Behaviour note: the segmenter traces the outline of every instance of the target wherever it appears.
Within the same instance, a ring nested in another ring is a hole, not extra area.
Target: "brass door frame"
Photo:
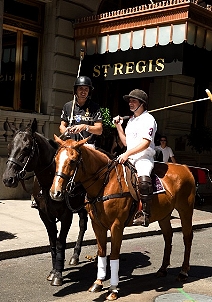
[[[41,56],[40,54],[41,50],[41,36],[39,33],[33,32],[32,31],[20,28],[9,25],[3,24],[3,29],[18,33],[17,34],[16,49],[15,77],[14,80],[14,90],[13,105],[13,109],[16,111],[20,109],[20,104],[19,106],[20,100],[21,76],[22,63],[23,41],[23,37],[24,35],[31,36],[38,38],[38,44],[37,65],[37,70],[36,85],[35,106],[35,111],[39,113],[40,113],[40,109],[41,95],[40,91],[41,89],[41,78],[40,74],[41,70],[41,64],[40,60]],[[0,107],[3,109],[8,109],[5,107]]]

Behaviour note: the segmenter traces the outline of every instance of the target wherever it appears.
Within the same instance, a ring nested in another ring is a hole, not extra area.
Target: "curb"
[[[39,254],[50,252],[50,248],[49,245],[43,245],[45,246],[40,246],[21,249],[12,250],[8,251],[0,252],[0,261],[3,260],[15,258],[22,257]],[[154,231],[149,231],[136,233],[128,234],[123,235],[123,240],[127,240],[131,239],[144,237],[157,235],[161,235],[163,231],[159,230],[152,230]],[[207,222],[209,223],[202,223],[195,225],[193,225],[193,230],[195,230],[212,227],[212,222]],[[92,239],[88,240],[84,240],[82,246],[95,245],[96,245],[96,239]],[[66,249],[74,248],[75,244],[75,242],[70,242],[66,244]],[[181,232],[182,227],[173,227],[173,233],[177,232]],[[110,237],[108,237],[107,241],[110,242]]]

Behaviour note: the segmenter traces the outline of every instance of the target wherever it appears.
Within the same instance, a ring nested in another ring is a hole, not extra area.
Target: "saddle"
[[[126,179],[130,193],[136,201],[140,201],[140,196],[139,192],[138,185],[137,171],[135,167],[131,162],[127,161],[126,161],[124,165],[125,165]],[[164,176],[168,168],[165,163],[155,162],[154,165],[151,175],[153,190],[153,194],[158,194],[166,191],[165,190],[162,180],[160,179]]]

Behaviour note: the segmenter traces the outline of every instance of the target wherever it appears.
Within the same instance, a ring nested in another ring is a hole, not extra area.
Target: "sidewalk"
[[[47,252],[49,251],[49,245],[47,233],[45,227],[40,218],[37,210],[31,208],[31,200],[0,200],[0,260],[23,256]],[[193,219],[193,223],[194,229],[208,227],[212,227],[212,202],[207,202],[201,206],[195,207]],[[153,222],[148,228],[142,227],[126,227],[124,233],[124,239],[131,238],[161,234],[158,222]],[[73,247],[79,231],[78,226],[78,215],[74,214],[73,222],[67,238],[67,248]],[[83,245],[96,244],[95,238],[89,218],[88,228],[85,234]],[[175,210],[173,213],[172,225],[175,231],[180,231],[181,227],[180,220],[177,212]],[[58,228],[61,226],[58,222]]]

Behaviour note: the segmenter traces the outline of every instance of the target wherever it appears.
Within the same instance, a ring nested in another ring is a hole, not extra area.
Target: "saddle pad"
[[[139,193],[136,191],[136,187],[138,191],[138,188],[137,175],[133,169],[133,171],[128,167],[124,167],[124,176],[128,186],[129,190],[131,194],[135,200],[139,201],[139,196],[138,198]],[[152,184],[153,188],[153,194],[157,194],[165,192],[165,189],[161,180],[154,172],[151,175]]]
[[[165,192],[165,189],[160,178],[155,174],[153,174],[152,176],[151,174],[153,189],[153,194],[157,194],[160,193]]]

